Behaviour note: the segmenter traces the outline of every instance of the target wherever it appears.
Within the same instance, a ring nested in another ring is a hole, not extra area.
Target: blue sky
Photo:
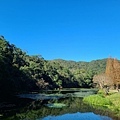
[[[43,58],[48,60],[57,59],[62,58],[60,59],[79,61],[89,61],[93,60],[106,58],[110,56],[120,59],[120,0],[0,0],[0,34],[4,36],[6,40],[20,48],[25,51],[30,55],[42,55]]]

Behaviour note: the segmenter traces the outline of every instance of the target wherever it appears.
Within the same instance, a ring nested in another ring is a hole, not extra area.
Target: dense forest
[[[95,60],[94,60],[90,62],[85,62],[81,61],[79,62],[62,60],[62,59],[49,60],[45,60],[41,55],[35,55],[31,56],[13,44],[11,44],[7,41],[5,39],[3,36],[0,36],[0,94],[2,95],[6,95],[16,93],[32,91],[37,91],[45,89],[67,88],[74,88],[78,87],[85,88],[89,88],[93,86],[92,82],[93,78],[94,75],[105,72],[106,62],[107,59]]]

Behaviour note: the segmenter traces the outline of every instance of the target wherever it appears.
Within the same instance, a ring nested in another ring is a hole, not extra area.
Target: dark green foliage
[[[63,68],[67,70],[65,71],[64,69],[64,73],[68,70],[68,72],[69,70],[68,75],[73,77],[70,78],[70,81],[73,80],[75,84],[76,82],[78,86],[81,87],[85,87],[87,88],[92,87],[92,80],[94,75],[96,74],[103,73],[105,72],[106,62],[107,59],[97,60],[96,60],[89,62],[80,62],[70,61],[66,61],[61,59],[58,59],[50,61],[50,63],[54,63],[54,64],[56,63],[62,66],[63,66]]]
[[[97,74],[101,73],[105,71],[106,61],[106,59],[101,60],[97,60],[89,62],[80,62],[61,60],[56,60],[48,61],[43,58],[39,55],[30,56],[28,55],[19,48],[18,49],[15,45],[11,44],[5,40],[3,36],[1,36],[0,39],[0,94],[6,95],[11,93],[15,93],[32,91],[36,91],[44,89],[68,88],[72,88],[83,87],[88,88],[92,87],[92,80],[94,75]]]

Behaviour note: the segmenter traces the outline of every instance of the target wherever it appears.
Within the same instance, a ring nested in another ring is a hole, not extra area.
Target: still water
[[[68,113],[63,115],[55,116],[48,116],[41,119],[42,118],[36,119],[39,120],[112,120],[110,117],[97,115],[91,112],[86,113],[82,113],[78,112],[76,113],[70,113],[72,114]]]
[[[108,116],[112,115],[106,111],[107,112],[99,110],[87,105],[82,102],[82,98],[79,97],[79,98],[68,97],[64,98],[60,96],[62,95],[58,96],[60,97],[52,95],[54,96],[50,97],[53,99],[49,99],[50,96],[46,96],[38,94],[39,95],[35,94],[31,96],[28,96],[28,93],[27,95],[23,95],[23,98],[18,98],[18,97],[13,100],[13,98],[10,103],[10,100],[8,106],[6,103],[8,102],[4,102],[3,105],[4,107],[6,104],[6,108],[1,108],[0,113],[1,116],[0,117],[1,120],[111,120],[113,119]],[[52,103],[64,104],[66,106],[62,107],[50,107],[52,108],[47,107],[47,104],[51,104]],[[41,97],[43,99],[37,99]],[[36,100],[35,98],[36,96]],[[32,99],[33,98],[35,99]]]

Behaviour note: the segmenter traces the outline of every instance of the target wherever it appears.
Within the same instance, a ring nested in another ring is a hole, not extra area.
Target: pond
[[[38,101],[30,100],[30,101],[25,99],[21,99],[21,102],[28,102],[26,103],[19,103],[23,106],[19,106],[18,108],[15,108],[13,105],[13,109],[9,110],[8,107],[4,114],[3,119],[1,116],[1,119],[6,120],[67,120],[69,117],[69,120],[88,120],[89,117],[89,120],[113,120],[109,117],[105,116],[105,114],[100,111],[97,111],[91,107],[86,105],[83,103],[81,98],[66,98],[68,99],[52,100],[48,100],[50,101],[45,100],[41,101],[37,100]],[[49,103],[55,103],[53,102],[60,103],[68,105],[60,108],[58,107],[54,107],[50,108],[45,105]],[[11,105],[12,107],[12,104]],[[10,108],[10,105],[9,106]]]
[[[0,103],[0,119],[5,120],[67,120],[69,117],[69,120],[88,120],[89,117],[89,120],[112,120],[112,118],[110,118],[111,115],[112,114],[107,111],[106,112],[98,109],[96,109],[83,103],[82,101],[82,97],[78,96],[80,97],[71,96],[71,94],[66,96],[66,94],[40,94],[35,93],[37,94],[23,94],[18,96],[20,97],[9,98]],[[51,106],[52,104],[52,108]]]
[[[72,114],[69,113],[57,116],[48,116],[41,119],[42,118],[36,119],[39,120],[113,120],[109,117],[105,116],[97,115],[92,112],[84,113],[76,112],[78,113],[70,113]]]

